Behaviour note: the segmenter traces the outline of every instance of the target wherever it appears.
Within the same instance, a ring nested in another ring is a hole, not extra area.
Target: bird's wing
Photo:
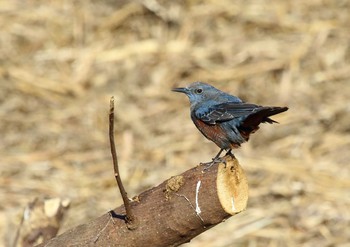
[[[248,103],[227,102],[204,108],[200,108],[195,112],[195,116],[200,119],[204,122],[210,124],[215,124],[218,122],[223,122],[231,120],[237,118],[247,116],[259,110],[262,107],[257,105]]]

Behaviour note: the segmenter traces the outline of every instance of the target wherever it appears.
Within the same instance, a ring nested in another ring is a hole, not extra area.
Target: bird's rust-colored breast
[[[209,125],[199,119],[195,118],[192,118],[195,125],[206,138],[212,141],[218,146],[223,149],[237,148],[241,145],[234,143],[230,142],[227,135],[225,131],[220,124]]]

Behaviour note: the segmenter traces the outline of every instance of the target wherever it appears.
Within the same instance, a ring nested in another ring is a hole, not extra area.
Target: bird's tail
[[[253,113],[248,116],[244,121],[242,125],[242,127],[248,128],[252,128],[256,127],[261,123],[270,123],[270,124],[274,123],[278,123],[278,122],[270,118],[269,117],[280,113],[288,110],[288,107],[269,107],[261,106]]]

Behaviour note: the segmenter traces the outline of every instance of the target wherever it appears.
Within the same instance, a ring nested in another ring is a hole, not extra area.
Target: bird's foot
[[[235,158],[235,155],[233,154],[231,149],[229,149],[226,154],[225,156],[229,155],[231,158]]]
[[[224,164],[226,168],[226,162],[223,158],[219,157],[216,157],[212,158],[212,161],[203,163],[201,161],[200,165],[206,166],[205,167],[203,170],[203,171],[207,171],[208,170],[214,165],[220,163],[224,163]]]

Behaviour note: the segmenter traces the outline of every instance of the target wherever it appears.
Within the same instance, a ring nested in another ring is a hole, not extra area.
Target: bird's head
[[[178,88],[173,88],[172,91],[177,92],[183,93],[187,95],[190,101],[191,105],[195,105],[204,101],[211,100],[213,100],[222,92],[210,85],[202,82],[194,82],[186,87]]]

